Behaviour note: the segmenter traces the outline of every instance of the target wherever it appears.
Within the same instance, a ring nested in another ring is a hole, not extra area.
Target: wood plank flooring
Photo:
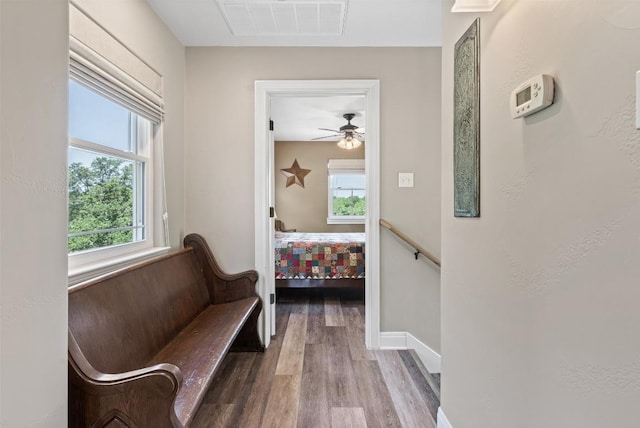
[[[426,371],[412,351],[395,351],[367,350],[364,344],[364,302],[344,290],[295,290],[279,293],[277,311],[277,333],[265,353],[232,353],[228,355],[208,392],[193,424],[193,428],[218,427],[313,427],[382,427],[435,428],[436,413],[439,405],[439,377]]]

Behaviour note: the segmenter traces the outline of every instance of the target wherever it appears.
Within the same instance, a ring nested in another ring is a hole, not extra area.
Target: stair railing
[[[380,219],[380,225],[387,229],[396,235],[416,250],[414,254],[417,261],[419,255],[422,255],[428,259],[437,266],[440,267],[441,263],[439,259],[433,255],[405,234],[397,229],[390,223],[383,219]]]

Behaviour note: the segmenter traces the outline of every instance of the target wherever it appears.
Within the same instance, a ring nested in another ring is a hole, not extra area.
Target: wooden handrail
[[[439,267],[441,266],[440,260],[410,238],[405,234],[397,229],[392,225],[384,219],[380,219],[380,225],[386,228],[403,240],[416,250],[415,255],[416,259],[421,254],[432,262]]]

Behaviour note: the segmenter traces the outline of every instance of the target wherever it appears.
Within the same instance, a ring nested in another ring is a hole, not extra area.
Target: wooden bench
[[[200,235],[192,234],[185,237],[183,249],[69,288],[69,323],[68,342],[69,378],[69,427],[187,427],[192,421],[226,353],[230,351],[263,351],[257,324],[262,304],[254,289],[258,276],[254,270],[228,276],[220,270],[205,240]]]

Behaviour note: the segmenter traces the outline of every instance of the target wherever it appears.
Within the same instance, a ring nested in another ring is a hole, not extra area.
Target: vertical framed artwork
[[[479,32],[479,19],[476,19],[455,45],[454,64],[454,217],[480,217],[480,55]]]

